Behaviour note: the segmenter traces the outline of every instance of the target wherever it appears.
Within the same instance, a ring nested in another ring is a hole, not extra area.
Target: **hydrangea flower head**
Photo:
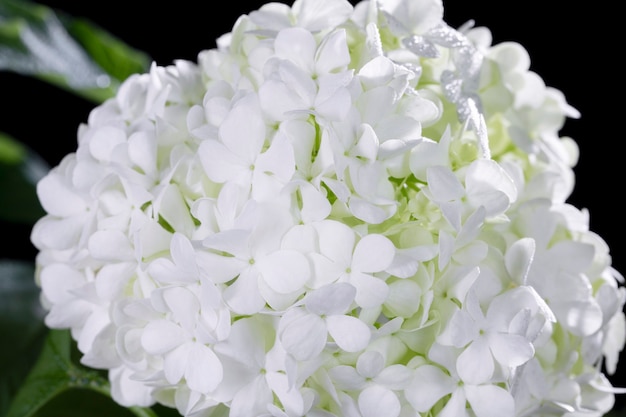
[[[115,97],[95,108],[78,131],[78,147],[38,183],[38,196],[47,214],[33,227],[32,240],[39,251],[37,276],[49,328],[70,329],[87,366],[108,370],[114,399],[124,406],[166,405],[184,416],[281,417],[448,417],[601,416],[612,408],[616,391],[603,372],[613,373],[626,340],[623,277],[612,268],[608,245],[589,228],[588,213],[569,204],[578,152],[575,141],[558,133],[567,117],[579,117],[560,91],[549,87],[530,69],[528,53],[517,43],[492,44],[487,27],[451,28],[444,20],[441,0],[365,0],[353,5],[345,0],[296,0],[291,6],[272,2],[239,18],[232,29],[193,62],[181,60],[126,79]]]

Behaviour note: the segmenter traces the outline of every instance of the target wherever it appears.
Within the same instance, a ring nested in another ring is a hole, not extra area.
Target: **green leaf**
[[[16,141],[10,137],[4,134],[0,133],[0,163],[11,165],[20,163],[25,157],[26,153],[26,148],[20,143]]]
[[[12,71],[23,75],[35,77],[93,101],[99,103],[114,95],[120,83],[133,73],[147,72],[151,61],[148,55],[132,48],[90,22],[59,13],[48,7],[24,0],[1,0],[0,5],[0,70]]]
[[[39,298],[40,291],[35,282],[34,273],[34,267],[30,262],[5,260],[0,262],[0,332],[2,336],[0,344],[0,415],[5,415],[11,399],[17,392],[41,350],[47,331],[43,323],[43,311],[40,305]]]
[[[77,40],[96,63],[112,77],[119,82],[124,80],[133,74],[138,73],[144,73],[149,70],[151,59],[145,54],[137,51],[131,48],[120,40],[89,21],[82,19],[74,19],[66,18],[64,20],[69,31]]]
[[[132,411],[121,406],[116,403],[110,398],[97,392],[85,389],[69,389],[59,394],[35,413],[32,417],[82,417],[86,416],[93,417],[131,417],[134,415]]]
[[[32,151],[10,137],[0,132],[0,220],[12,222],[31,224],[42,217],[45,213],[36,194],[36,184],[49,170],[48,164],[40,157]]]
[[[49,330],[48,335],[39,356],[23,384],[13,399],[9,406],[6,417],[67,417],[88,415],[93,416],[117,416],[156,417],[155,413],[151,408],[133,407],[125,408],[114,402],[110,396],[110,386],[108,380],[103,372],[91,369],[78,364],[75,358],[79,356],[69,330]]]
[[[625,406],[621,408],[615,408],[605,415],[605,417],[626,417],[626,406]]]
[[[6,417],[30,417],[35,415],[60,394],[71,389],[89,389],[102,394],[109,395],[109,389],[108,380],[102,376],[99,372],[74,364],[71,359],[72,340],[68,330],[50,330],[40,356],[21,388],[18,392],[10,406]]]
[[[32,371],[27,378],[25,383],[17,394],[8,411],[7,417],[24,417],[31,416],[47,402],[71,386],[67,372],[71,366],[70,357],[70,336],[68,331],[54,331],[49,332],[42,352]]]

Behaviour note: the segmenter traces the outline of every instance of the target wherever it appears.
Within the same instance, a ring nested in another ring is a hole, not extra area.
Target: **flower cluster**
[[[272,2],[239,18],[232,29],[193,62],[181,60],[128,78],[114,97],[95,108],[78,131],[78,147],[38,183],[38,196],[47,213],[34,227],[31,240],[38,249],[37,274],[49,328],[70,328],[86,366],[108,370],[114,399],[124,406],[166,405],[186,416],[279,417],[600,416],[613,406],[616,391],[603,372],[613,373],[625,342],[624,291],[604,241],[589,229],[588,213],[565,202],[573,190],[578,148],[573,139],[557,134],[568,117],[579,117],[560,92],[547,86],[529,67],[529,53],[513,41],[493,45],[489,29],[469,24],[456,30],[444,22],[442,0],[368,0],[353,5],[345,0],[296,0],[292,6]]]

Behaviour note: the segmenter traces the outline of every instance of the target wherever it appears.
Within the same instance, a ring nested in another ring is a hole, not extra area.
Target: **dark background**
[[[573,137],[580,147],[580,160],[575,170],[577,181],[575,190],[569,201],[577,207],[590,209],[591,229],[603,237],[611,249],[614,268],[626,274],[626,246],[623,242],[625,227],[623,199],[624,181],[623,127],[626,116],[624,109],[623,66],[618,63],[623,52],[623,43],[617,33],[625,26],[617,21],[619,13],[601,1],[576,3],[569,0],[528,0],[521,2],[510,2],[499,0],[444,0],[445,20],[456,28],[472,18],[478,26],[490,27],[496,44],[503,41],[517,41],[527,49],[531,58],[531,69],[539,74],[547,85],[563,91],[569,103],[581,112],[582,116],[579,120],[568,120],[561,134]],[[215,47],[215,41],[218,36],[229,31],[239,15],[259,8],[266,1],[211,2],[207,1],[177,0],[171,2],[102,0],[47,0],[39,2],[72,15],[87,18],[133,47],[149,54],[158,65],[169,65],[176,59],[196,60],[198,51]],[[76,128],[85,121],[93,103],[39,81],[14,74],[0,72],[0,130],[26,142],[52,166],[58,164],[63,156],[76,149]],[[36,252],[29,242],[30,227],[3,224],[4,240],[12,243],[2,251],[5,258],[33,259]],[[626,357],[611,380],[617,385],[626,385]],[[618,397],[618,405],[626,404],[624,398]]]

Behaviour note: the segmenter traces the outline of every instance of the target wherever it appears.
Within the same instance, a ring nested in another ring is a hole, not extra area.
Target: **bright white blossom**
[[[516,42],[492,45],[488,28],[455,28],[445,24],[442,0],[365,0],[353,5],[346,0],[296,0],[291,6],[272,2],[239,18],[231,31],[218,39],[216,48],[200,51],[197,62],[179,61],[126,79],[115,97],[95,108],[78,131],[78,148],[41,180],[36,191],[47,214],[34,227],[31,240],[39,250],[37,277],[50,328],[70,329],[86,366],[108,370],[114,400],[125,406],[165,405],[185,416],[288,417],[455,417],[600,416],[609,411],[620,388],[612,387],[602,369],[613,374],[626,339],[623,277],[613,269],[606,243],[589,229],[588,213],[567,203],[579,150],[572,139],[558,135],[565,119],[579,116],[559,91],[549,87],[530,68],[529,54]]]

